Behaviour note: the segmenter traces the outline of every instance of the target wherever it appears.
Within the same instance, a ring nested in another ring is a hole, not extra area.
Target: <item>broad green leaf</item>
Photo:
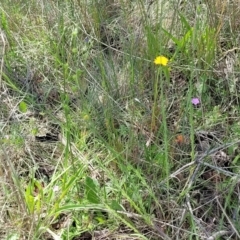
[[[26,204],[28,208],[28,209],[31,214],[34,213],[35,204],[34,202],[34,198],[32,194],[32,189],[33,187],[31,183],[27,186],[25,193],[25,198]]]
[[[85,182],[86,186],[85,193],[87,198],[89,202],[97,204],[98,203],[100,203],[100,201],[99,197],[97,193],[97,185],[92,178],[88,177],[87,177]]]
[[[124,210],[121,206],[116,200],[112,200],[111,205],[110,205],[113,210],[118,211],[123,211]]]
[[[27,104],[23,101],[21,101],[19,105],[19,109],[22,113],[26,113],[27,111]]]

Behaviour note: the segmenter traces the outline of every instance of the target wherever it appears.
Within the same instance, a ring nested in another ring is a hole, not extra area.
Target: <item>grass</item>
[[[2,0],[0,4],[0,82],[1,86],[0,157],[0,239],[74,239],[240,239],[239,216],[239,112],[239,36],[238,1],[154,1],[150,2],[141,0],[127,1],[121,0],[107,1],[32,1],[28,3]],[[154,58],[164,55],[169,61],[166,66],[154,64]],[[199,98],[200,104],[192,103],[192,98]]]

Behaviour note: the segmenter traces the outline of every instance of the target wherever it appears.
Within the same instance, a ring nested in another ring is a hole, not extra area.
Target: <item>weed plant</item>
[[[239,143],[240,123],[239,94],[240,89],[239,76],[239,18],[240,8],[237,0],[205,1],[180,1],[108,0],[56,1],[48,0],[30,1],[2,0],[0,4],[0,115],[0,184],[0,239],[49,239],[60,240],[74,239],[240,239],[239,215]]]

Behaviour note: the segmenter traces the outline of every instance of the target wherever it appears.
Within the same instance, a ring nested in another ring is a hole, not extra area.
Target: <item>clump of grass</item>
[[[17,1],[12,9],[6,1],[1,2],[0,36],[1,64],[1,129],[1,188],[1,221],[6,223],[0,230],[1,234],[8,239],[74,239],[78,238],[141,239],[193,239],[226,237],[238,240],[240,231],[237,224],[239,217],[237,184],[239,179],[238,148],[239,117],[237,76],[238,68],[237,45],[238,7],[235,2],[194,2],[173,3],[169,2],[121,1],[92,1],[56,3],[52,1],[32,2],[27,6]],[[7,226],[9,231],[3,230]]]

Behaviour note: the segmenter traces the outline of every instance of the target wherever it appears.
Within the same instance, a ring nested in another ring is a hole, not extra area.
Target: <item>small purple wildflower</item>
[[[199,105],[200,103],[200,99],[196,97],[194,98],[192,98],[191,103],[195,106]]]
[[[90,38],[88,37],[87,37],[83,40],[87,43],[89,43],[90,42]]]

